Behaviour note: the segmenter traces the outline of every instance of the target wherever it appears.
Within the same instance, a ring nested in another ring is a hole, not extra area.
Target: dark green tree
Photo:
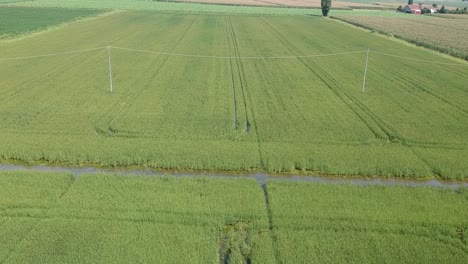
[[[446,14],[444,13],[448,13],[448,12],[444,5],[443,5],[439,11],[439,13]]]
[[[413,0],[408,0],[408,5],[413,5]]]
[[[329,0],[321,0],[321,4],[322,14],[323,16],[327,17],[329,12],[331,8],[331,2],[333,1]]]

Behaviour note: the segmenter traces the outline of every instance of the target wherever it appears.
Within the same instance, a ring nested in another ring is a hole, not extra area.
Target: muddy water
[[[454,181],[446,181],[433,179],[429,180],[418,180],[378,178],[367,178],[337,177],[317,176],[311,175],[307,176],[299,175],[271,175],[264,173],[256,173],[232,174],[208,172],[174,172],[136,169],[103,169],[91,167],[84,167],[76,168],[72,167],[39,165],[35,166],[31,166],[11,164],[0,164],[0,171],[10,171],[21,170],[43,172],[57,172],[68,173],[78,177],[82,174],[117,174],[127,176],[152,176],[185,177],[205,177],[228,178],[248,178],[255,179],[263,188],[267,180],[272,180],[296,182],[312,182],[340,184],[345,183],[353,184],[362,186],[371,185],[396,186],[408,186],[415,187],[420,186],[439,187],[443,187],[455,189],[459,187],[468,187],[468,182]]]

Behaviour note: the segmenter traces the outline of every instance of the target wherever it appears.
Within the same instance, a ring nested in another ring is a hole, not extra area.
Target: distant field
[[[339,19],[363,27],[392,35],[410,42],[468,60],[468,16],[463,15],[449,16],[422,16],[406,15],[406,17],[388,17],[344,15],[342,16],[335,16]]]
[[[0,4],[12,3],[25,2],[30,0],[0,0]]]
[[[89,0],[85,1],[81,0],[70,0],[66,1],[58,0],[37,0],[35,1],[21,2],[8,4],[8,5],[35,7],[50,7],[73,8],[86,8],[109,9],[145,10],[179,12],[200,13],[218,13],[241,14],[258,14],[281,15],[291,15],[320,14],[320,10],[316,9],[314,10],[306,8],[293,8],[289,9],[264,6],[266,7],[239,6],[203,5],[195,3],[181,3],[167,2],[151,1],[129,0],[105,0],[101,1],[93,0]]]
[[[467,188],[456,191],[443,189],[338,185],[273,182],[267,182],[267,187],[274,233],[275,247],[278,263],[454,263],[463,263],[467,261],[468,249],[466,238],[468,226],[468,192]]]
[[[49,27],[54,26],[70,21],[85,17],[93,16],[103,12],[102,10],[76,9],[41,8],[40,9],[36,8],[24,7],[19,8],[17,7],[0,7],[0,38],[10,37],[31,32],[45,29]]]
[[[317,8],[301,7],[286,8],[281,6],[266,3],[270,1],[264,1],[261,7],[251,6],[236,6],[236,2],[232,5],[206,4],[157,1],[131,0],[69,0],[65,1],[59,0],[38,0],[18,3],[12,3],[8,5],[18,6],[41,7],[81,8],[115,9],[124,10],[148,10],[170,12],[199,13],[213,13],[236,14],[267,15],[317,15],[321,16],[321,10]],[[346,14],[368,14],[368,11],[362,11],[338,10],[332,9],[329,15]],[[386,12],[381,12],[375,15],[391,15],[396,12],[391,11]],[[349,3],[354,6],[367,6],[367,4],[357,4]],[[336,6],[347,5],[348,3],[338,3],[337,1]],[[252,2],[252,0],[239,0],[243,2]]]
[[[170,2],[193,3],[200,3],[207,4],[205,3],[221,4],[238,5],[261,6],[289,7],[321,8],[321,1],[319,0],[260,0],[168,0],[154,0],[160,2]],[[333,8],[351,8],[355,7],[360,8],[388,8],[388,7],[371,3],[354,3],[351,1],[348,2],[344,1],[333,1]]]
[[[267,182],[268,208],[261,188],[254,180],[203,178],[172,178],[148,176],[88,175],[73,176],[59,173],[16,172],[0,172],[0,263],[216,263],[234,263],[238,264],[257,263],[464,263],[468,250],[465,236],[468,224],[466,188],[456,190],[402,187],[361,186],[271,181]]]
[[[232,263],[238,263],[242,260],[250,259],[254,263],[272,263],[273,252],[263,194],[257,183],[253,180],[179,179],[148,177],[126,177],[98,175],[82,175],[75,180],[70,175],[23,172],[1,172],[0,180],[0,262],[6,263],[225,263],[220,260],[229,255]]]
[[[468,175],[468,105],[467,66],[436,64],[401,59],[406,57],[448,63],[458,62],[325,19],[305,16],[275,17],[168,14],[136,11],[119,13],[82,22],[13,42],[0,42],[0,58],[20,57],[93,48],[99,49],[57,56],[0,61],[0,155],[3,159],[104,166],[144,166],[152,168],[286,172],[302,171],[312,173],[409,177],[439,177],[463,179]],[[111,48],[114,92],[110,95],[107,44],[117,47],[172,53],[222,57],[186,57]],[[390,57],[375,53],[370,54],[365,94],[360,94],[367,49],[403,57]],[[331,56],[276,59],[234,58],[238,57],[318,55],[358,51],[358,53]]]

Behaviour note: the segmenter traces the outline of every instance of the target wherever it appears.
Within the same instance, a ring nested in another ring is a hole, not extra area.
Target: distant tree
[[[321,0],[321,4],[322,14],[323,16],[327,17],[329,12],[331,8],[331,4],[332,0]]]
[[[403,12],[403,8],[401,4],[399,7],[398,5],[397,11],[399,12]]]
[[[421,13],[424,14],[430,14],[431,12],[431,10],[425,7],[421,9]]]
[[[413,0],[408,0],[408,5],[413,5]]]
[[[434,4],[431,5],[435,8],[439,7],[438,6],[438,5],[434,3]]]
[[[445,14],[449,12],[448,11],[445,7],[444,5],[440,8],[439,13]]]

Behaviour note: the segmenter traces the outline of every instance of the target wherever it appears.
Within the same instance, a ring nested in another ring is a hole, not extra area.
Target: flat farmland
[[[16,7],[2,7],[0,10],[0,39],[5,38],[11,38],[19,35],[46,29],[51,27],[82,18],[94,16],[103,12],[102,10],[80,9],[68,9],[46,8],[36,9],[38,8]]]
[[[127,263],[131,262],[152,263],[223,263],[224,258],[229,258],[234,263],[244,263],[248,259],[253,263],[273,263],[273,252],[263,194],[255,180],[237,180],[146,177],[127,177],[112,175],[81,175],[76,178],[70,175],[57,173],[1,172],[0,180],[0,262],[5,263]]]
[[[216,4],[237,5],[260,6],[265,6],[288,7],[304,7],[308,8],[312,7],[317,8],[321,7],[321,1],[317,0],[266,0],[268,1],[260,0],[173,0],[172,2],[200,3],[209,4]],[[374,3],[354,3],[351,1],[348,2],[344,1],[336,1],[332,4],[334,8],[353,8],[351,7],[368,8],[370,7],[375,8],[384,8],[384,6],[378,5]],[[164,0],[160,1],[163,2]]]
[[[254,179],[183,177],[172,177],[100,174],[72,174],[23,171],[0,172],[0,262],[5,263],[213,263],[373,263],[381,262],[392,263],[410,262],[415,263],[463,263],[468,253],[465,234],[468,227],[467,204],[467,188],[460,186],[455,190],[442,188],[311,183],[268,180],[265,193]]]
[[[411,15],[396,17],[384,16],[380,17],[376,16],[368,16],[338,15],[336,18],[352,24],[394,36],[417,45],[423,46],[464,59],[468,60],[468,38],[466,33],[468,32],[468,17],[463,15],[412,16]]]
[[[288,17],[173,14],[144,11],[125,11],[85,21],[12,42],[0,42],[0,134],[0,157],[28,162],[41,162],[107,166],[141,166],[167,169],[290,172],[299,171],[340,175],[465,178],[468,174],[466,163],[468,156],[468,99],[467,64],[399,43],[319,17]],[[367,48],[371,48],[365,94],[360,93]],[[111,46],[113,93],[109,91],[108,45]],[[445,64],[430,63],[406,58],[440,62]],[[42,54],[57,54],[45,57],[30,57]]]
[[[270,181],[267,185],[273,234],[278,263],[450,263],[465,263],[468,252],[465,235],[468,224],[468,215],[466,210],[467,202],[467,189],[461,187],[457,190],[440,188],[388,186],[328,185],[324,184]]]

